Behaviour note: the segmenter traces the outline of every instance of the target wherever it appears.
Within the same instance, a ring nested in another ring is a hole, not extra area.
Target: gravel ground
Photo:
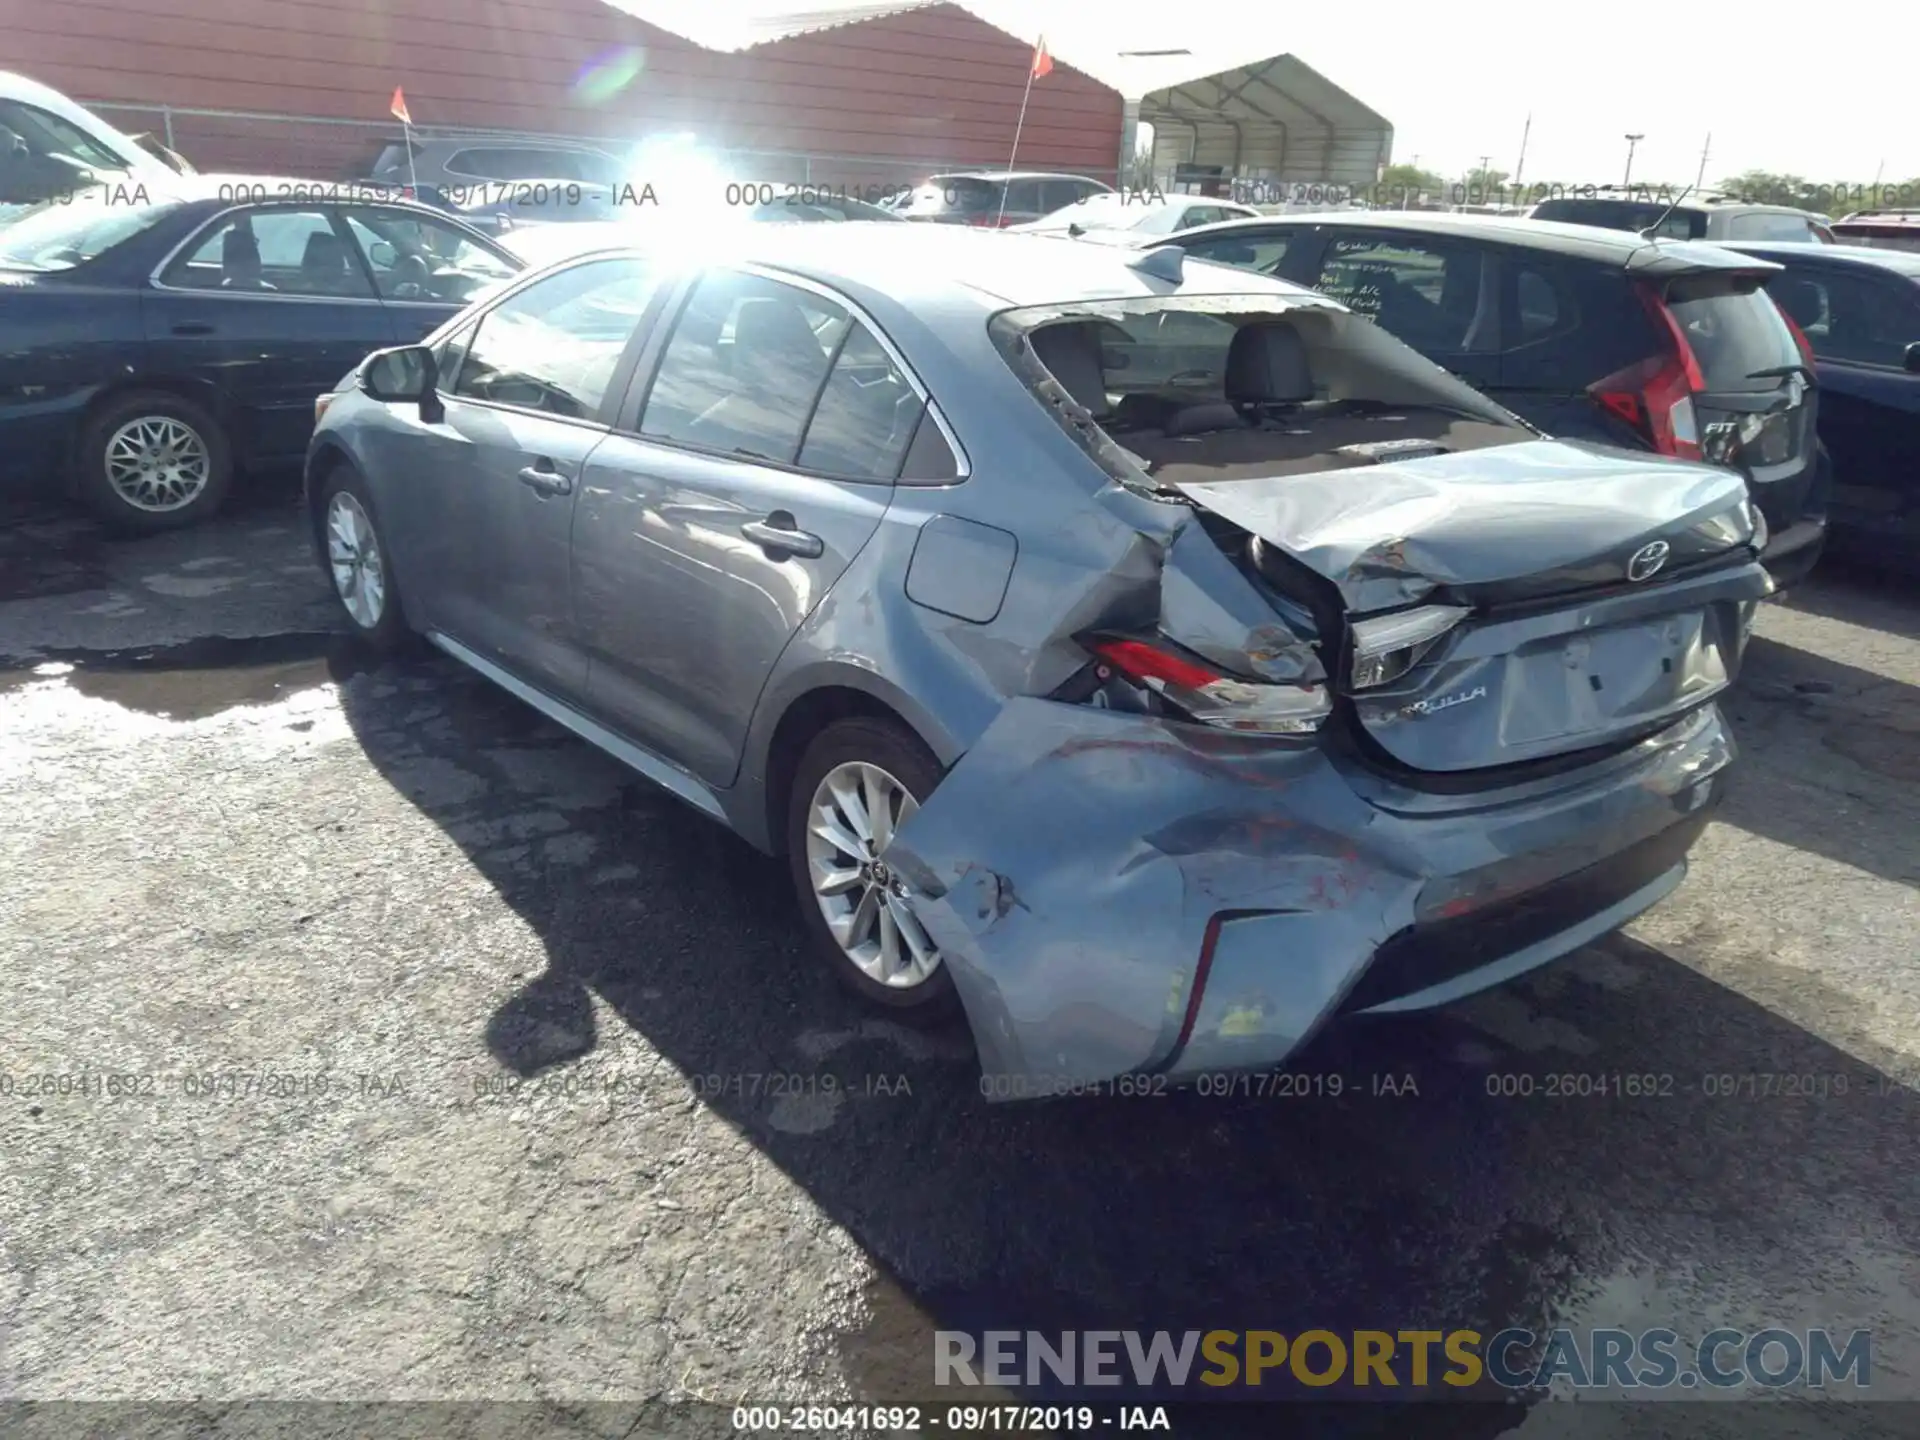
[[[1875,1396],[1920,1401],[1920,586],[1836,571],[1764,614],[1733,712],[1744,753],[1739,779],[1681,891],[1626,934],[1448,1012],[1333,1036],[1302,1068],[1345,1078],[1339,1099],[1174,1097],[987,1107],[967,1044],[862,1015],[802,952],[782,870],[443,658],[372,664],[346,644],[283,497],[269,496],[211,527],[168,538],[114,543],[71,515],[35,516],[0,535],[0,1085],[0,1340],[0,1395],[26,1399],[497,1399],[625,1402],[929,1397],[933,1329],[1627,1326],[1873,1329]],[[1423,1435],[1565,1434],[1575,1409],[1596,1433],[1660,1434],[1670,1405],[1460,1409]],[[1671,1075],[1665,1098],[1495,1098],[1499,1076]],[[1916,1410],[1797,1405],[1794,1434],[1911,1435]],[[1711,1096],[1715,1076],[1816,1076],[1818,1094]],[[27,1076],[86,1072],[95,1094],[24,1093]],[[1313,1433],[1401,1434],[1372,1406]],[[1371,1095],[1374,1075],[1412,1076],[1418,1094]],[[612,1410],[580,1433],[625,1433],[637,1412]]]

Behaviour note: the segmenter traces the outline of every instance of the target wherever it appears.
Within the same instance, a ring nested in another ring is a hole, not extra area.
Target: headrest
[[[782,365],[797,365],[809,370],[825,367],[826,357],[800,306],[791,300],[767,297],[749,299],[742,303],[735,318],[734,343],[736,358]]]
[[[346,250],[338,236],[328,232],[315,232],[307,237],[301,267],[308,271],[345,269],[348,263]]]
[[[258,267],[261,262],[257,239],[251,229],[244,226],[237,226],[227,230],[223,236],[221,258],[223,269],[251,266]]]
[[[1110,408],[1107,396],[1104,365],[1097,326],[1086,322],[1055,324],[1035,331],[1029,338],[1036,356],[1074,400],[1096,417],[1106,414]]]
[[[1259,322],[1242,325],[1233,337],[1227,356],[1224,389],[1228,401],[1237,404],[1301,403],[1314,398],[1315,388],[1304,343],[1297,330],[1286,322]]]

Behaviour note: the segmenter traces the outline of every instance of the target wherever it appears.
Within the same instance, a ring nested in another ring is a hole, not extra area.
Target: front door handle
[[[530,466],[517,471],[517,478],[523,483],[543,495],[566,495],[572,491],[572,479],[552,469]]]
[[[786,511],[775,511],[763,520],[747,522],[740,527],[742,534],[769,551],[789,554],[804,558],[819,558],[824,552],[824,544],[819,536],[799,530],[793,516]]]
[[[170,333],[177,336],[202,336],[214,334],[215,327],[211,323],[201,322],[183,322],[175,324],[170,327]]]

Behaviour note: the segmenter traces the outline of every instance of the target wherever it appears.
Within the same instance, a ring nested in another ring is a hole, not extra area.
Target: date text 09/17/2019
[[[1048,1435],[1103,1430],[1168,1432],[1173,1428],[1164,1405],[1075,1406],[1010,1404],[927,1406],[909,1404],[737,1405],[731,1415],[734,1430],[749,1433],[797,1433],[813,1435],[842,1431],[852,1434],[880,1431],[893,1434],[929,1431],[961,1435],[991,1433]]]

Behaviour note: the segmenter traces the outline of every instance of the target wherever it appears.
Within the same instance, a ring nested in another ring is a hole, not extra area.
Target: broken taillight
[[[1355,690],[1384,685],[1405,675],[1471,612],[1465,606],[1429,605],[1355,622],[1351,627],[1352,645],[1351,684]]]
[[[1155,694],[1182,717],[1215,728],[1263,734],[1298,734],[1316,731],[1332,708],[1325,685],[1255,682],[1231,676],[1161,640],[1101,635],[1084,641],[1090,651],[1123,678]]]

